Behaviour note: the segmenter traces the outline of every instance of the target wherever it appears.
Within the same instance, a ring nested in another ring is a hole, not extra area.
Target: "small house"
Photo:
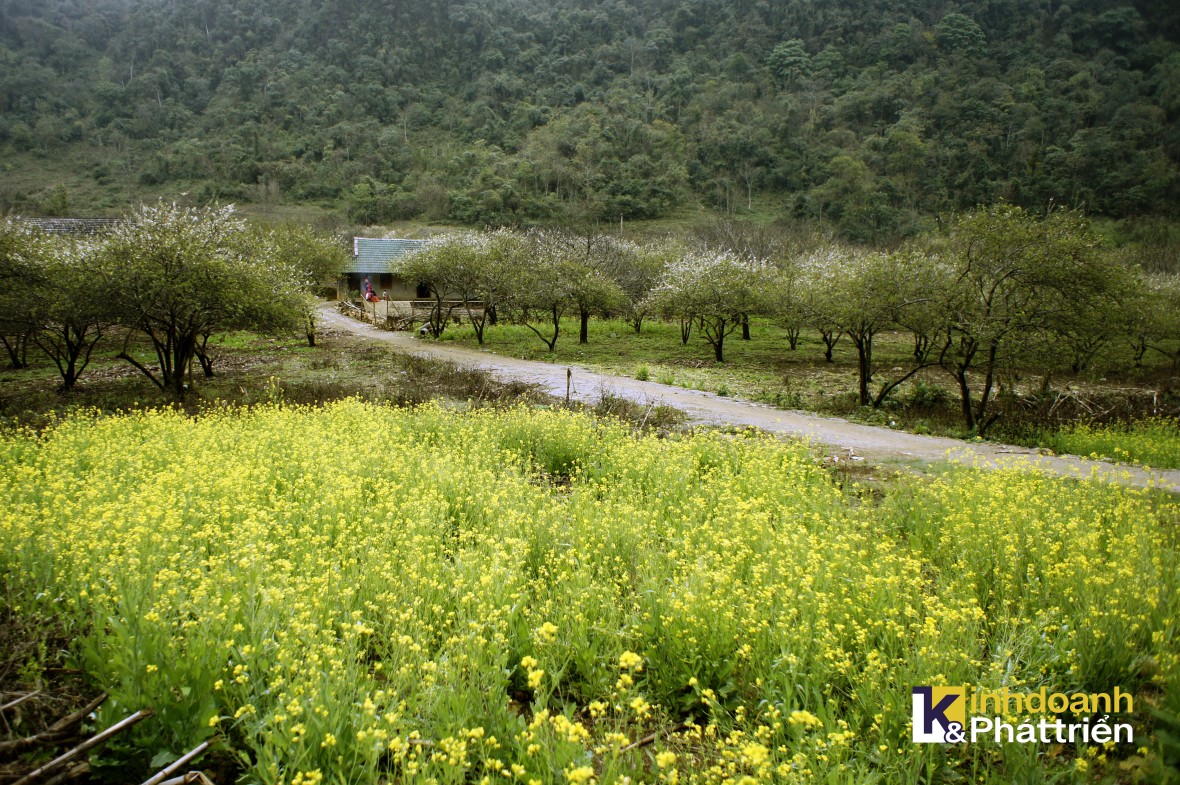
[[[61,217],[35,218],[20,217],[21,222],[46,234],[59,235],[96,235],[111,231],[125,221],[121,218],[75,218]]]
[[[427,299],[430,295],[423,283],[403,279],[398,272],[400,259],[422,246],[425,241],[404,239],[354,237],[352,263],[349,269],[343,272],[338,290],[341,299],[348,299],[352,292],[362,292],[364,279],[368,277],[376,296],[393,301],[410,301]]]

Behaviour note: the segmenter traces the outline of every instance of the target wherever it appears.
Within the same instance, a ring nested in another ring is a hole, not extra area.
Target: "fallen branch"
[[[144,719],[152,715],[153,711],[145,709],[137,712],[94,736],[17,781],[14,785],[29,785],[54,770],[81,754]]]
[[[22,750],[37,746],[56,744],[75,735],[70,729],[81,722],[88,715],[98,708],[108,696],[104,693],[83,708],[63,718],[52,725],[47,730],[35,735],[11,741],[0,742],[0,755],[12,755]],[[18,701],[8,705],[2,708],[7,708],[11,705],[16,705]]]
[[[26,694],[1,706],[0,707],[0,711],[4,711],[15,707],[27,700],[41,693],[39,690]]]
[[[39,746],[45,746],[55,744],[74,737],[75,734],[67,732],[50,732],[49,731],[10,741],[0,742],[0,757],[9,757],[24,750]]]
[[[214,785],[203,772],[197,771],[193,771],[181,776],[160,783],[160,785]]]
[[[102,693],[83,708],[64,718],[53,724],[48,730],[48,732],[54,733],[63,731],[79,723],[87,716],[96,710],[108,697],[106,693]]]
[[[143,785],[162,785],[166,779],[203,753],[209,748],[211,742],[205,741],[172,763],[152,777],[143,783]],[[191,775],[183,775],[187,777]]]
[[[58,785],[78,779],[90,773],[90,764],[87,762],[81,762],[45,782],[44,785]]]
[[[661,734],[667,736],[688,729],[692,726],[687,722],[682,722],[669,729],[662,731],[656,731],[641,739],[623,748],[620,752],[627,752],[650,744],[658,739]]]

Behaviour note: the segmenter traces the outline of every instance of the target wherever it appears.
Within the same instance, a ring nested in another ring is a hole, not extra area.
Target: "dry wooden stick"
[[[151,716],[153,712],[148,708],[137,712],[94,736],[17,781],[14,785],[29,785],[77,756],[147,717]]]
[[[647,745],[657,740],[661,734],[668,735],[690,728],[689,722],[682,722],[670,729],[663,731],[656,731],[641,739],[623,748],[620,752],[627,752]]]
[[[28,693],[5,704],[0,707],[0,711],[4,711],[13,708],[23,702],[41,693],[39,690]]]
[[[39,734],[10,741],[0,742],[0,756],[9,756],[28,748],[56,743],[71,738],[74,734],[63,732],[44,732]]]
[[[164,781],[159,785],[214,785],[203,772],[197,771],[192,771],[182,776]]]
[[[172,763],[152,777],[143,783],[143,785],[161,785],[168,777],[176,772],[192,760],[206,751],[210,747],[210,742],[205,741]]]
[[[79,723],[87,716],[98,708],[108,697],[106,693],[102,693],[83,708],[64,718],[55,723],[49,728],[47,732],[52,733],[57,733],[65,730],[74,725]]]
[[[27,748],[41,745],[57,743],[74,735],[69,729],[80,722],[106,700],[108,696],[104,693],[83,708],[61,719],[41,733],[11,741],[0,742],[0,755],[10,755]]]
[[[81,762],[45,782],[44,785],[59,785],[82,777],[90,773],[90,764],[87,762]]]

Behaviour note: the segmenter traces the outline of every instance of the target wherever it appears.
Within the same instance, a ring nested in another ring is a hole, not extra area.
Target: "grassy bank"
[[[446,362],[428,360],[398,353],[352,336],[323,330],[313,348],[304,338],[277,338],[242,332],[211,337],[209,349],[214,361],[214,375],[206,378],[196,366],[187,399],[178,402],[158,389],[136,369],[116,356],[123,347],[123,336],[115,334],[99,343],[91,363],[73,392],[59,391],[60,379],[48,359],[31,350],[29,368],[0,370],[0,420],[15,423],[34,421],[49,413],[60,415],[82,408],[110,412],[177,403],[193,414],[214,403],[249,405],[263,402],[318,403],[353,397],[396,404],[413,404],[441,398],[457,402],[493,403],[513,400],[529,392],[524,385],[499,384],[484,373]],[[128,350],[145,364],[155,362],[149,345],[133,337]]]
[[[1024,436],[1023,442],[1049,448],[1056,452],[1108,459],[1118,462],[1135,463],[1160,468],[1180,468],[1180,421],[1166,418],[1151,418],[1128,423],[1105,425],[1075,424],[1053,431],[1037,431]]]
[[[588,344],[578,344],[578,321],[562,319],[561,333],[553,353],[524,325],[502,324],[485,331],[485,349],[494,353],[561,364],[577,364],[597,371],[738,397],[787,409],[798,409],[922,433],[967,438],[976,435],[964,429],[957,390],[951,377],[939,367],[928,367],[897,388],[879,409],[859,406],[857,395],[857,352],[846,337],[835,345],[831,362],[825,361],[825,346],[817,332],[804,328],[794,351],[790,349],[786,329],[761,317],[751,320],[751,340],[742,340],[740,329],[725,339],[723,364],[715,361],[711,345],[695,333],[683,343],[678,324],[648,320],[637,335],[629,324],[618,320],[590,320]],[[1147,355],[1144,368],[1135,368],[1111,346],[1113,369],[1102,375],[1083,373],[1057,373],[1046,391],[1042,376],[1013,372],[1002,377],[992,409],[1002,414],[990,437],[1084,455],[1096,451],[1111,458],[1121,431],[1110,428],[1108,453],[1086,444],[1078,436],[1057,438],[1077,422],[1090,420],[1095,410],[1105,410],[1113,420],[1133,420],[1151,411],[1180,411],[1180,399],[1167,391],[1167,366],[1159,357]],[[913,345],[910,335],[885,331],[874,340],[874,392],[885,381],[900,375],[911,366]],[[477,344],[470,326],[450,326],[441,338],[474,348]],[[1161,454],[1140,451],[1138,460],[1150,463]]]

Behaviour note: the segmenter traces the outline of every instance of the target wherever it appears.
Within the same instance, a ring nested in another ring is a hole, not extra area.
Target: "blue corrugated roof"
[[[354,241],[354,263],[351,272],[362,273],[396,273],[399,260],[412,251],[422,246],[425,241],[419,240],[366,238],[356,237]]]

